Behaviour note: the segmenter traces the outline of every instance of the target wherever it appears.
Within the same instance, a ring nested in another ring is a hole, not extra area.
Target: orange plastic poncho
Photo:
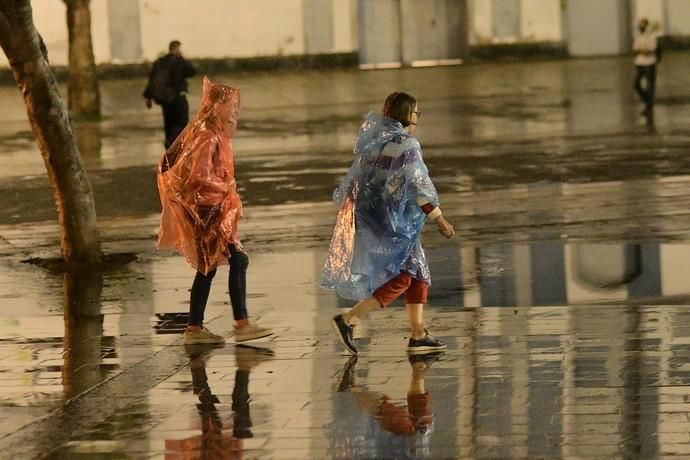
[[[181,253],[192,267],[204,274],[229,261],[229,244],[236,244],[241,249],[238,233],[238,224],[242,214],[242,204],[236,188],[231,137],[234,133],[239,112],[239,90],[225,85],[213,83],[204,76],[203,93],[198,112],[166,152],[158,165],[157,180],[162,209],[158,241],[158,249],[174,249]],[[224,104],[231,104],[229,118]]]

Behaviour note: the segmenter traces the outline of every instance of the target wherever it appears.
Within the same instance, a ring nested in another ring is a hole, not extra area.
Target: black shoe
[[[254,436],[251,430],[247,428],[242,428],[234,429],[233,427],[233,436],[238,439],[249,439],[254,437]]]
[[[414,354],[410,353],[408,356],[408,360],[411,365],[419,363],[423,363],[426,369],[430,368],[432,364],[440,359],[444,354],[445,349],[440,351],[432,351],[428,353],[422,354]]]
[[[333,317],[331,323],[334,330],[337,334],[345,348],[348,352],[354,355],[358,355],[358,351],[354,343],[353,336],[353,326],[346,324],[342,314],[340,314]]]
[[[426,334],[423,338],[416,340],[411,338],[409,339],[407,351],[411,354],[422,354],[436,352],[446,349],[446,345],[439,340],[426,333]]]
[[[355,366],[357,362],[357,354],[349,357],[343,369],[338,383],[336,386],[336,392],[347,392],[354,386],[355,382]]]

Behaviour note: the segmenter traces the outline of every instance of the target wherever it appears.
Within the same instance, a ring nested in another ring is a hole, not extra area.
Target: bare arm
[[[455,232],[453,227],[444,217],[440,208],[432,204],[425,199],[420,197],[417,201],[421,208],[428,218],[436,222],[438,226],[439,231],[445,238],[449,239],[454,236]]]

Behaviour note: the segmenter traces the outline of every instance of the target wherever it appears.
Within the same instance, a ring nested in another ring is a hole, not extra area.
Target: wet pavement
[[[224,268],[213,288],[207,314],[211,329],[229,336],[225,348],[188,348],[180,343],[192,273],[180,257],[154,251],[158,206],[153,175],[162,140],[159,113],[145,111],[140,96],[142,81],[103,82],[105,121],[77,126],[96,196],[106,253],[136,253],[137,260],[125,266],[77,276],[52,274],[23,260],[56,255],[58,242],[50,191],[15,88],[1,88],[0,156],[4,163],[0,179],[0,458],[161,458],[681,458],[690,457],[690,313],[690,158],[690,96],[686,96],[688,56],[667,52],[659,73],[659,102],[653,126],[638,117],[628,60],[622,58],[364,72],[249,74],[219,77],[242,88],[243,111],[240,135],[236,141],[238,180],[247,208],[241,229],[251,257],[248,283],[251,314],[278,334],[244,348],[233,343]],[[357,331],[363,353],[356,361],[348,358],[330,331],[329,318],[350,303],[319,289],[318,283],[335,211],[328,201],[333,185],[348,166],[361,113],[378,107],[388,91],[403,88],[419,97],[422,120],[418,134],[447,215],[456,225],[457,239],[445,241],[429,227],[424,236],[434,282],[425,316],[432,332],[450,345],[446,354],[413,360],[406,355],[406,320],[400,304],[373,314]]]

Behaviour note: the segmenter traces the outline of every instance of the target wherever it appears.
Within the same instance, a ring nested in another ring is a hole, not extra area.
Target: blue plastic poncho
[[[359,301],[370,296],[376,289],[403,272],[407,272],[417,279],[431,283],[426,257],[420,242],[420,236],[426,216],[419,204],[419,198],[438,207],[438,196],[423,159],[419,142],[407,132],[398,121],[370,112],[365,117],[354,152],[355,159],[348,173],[339,187],[333,192],[333,199],[340,206],[320,286],[335,291],[342,297]]]

